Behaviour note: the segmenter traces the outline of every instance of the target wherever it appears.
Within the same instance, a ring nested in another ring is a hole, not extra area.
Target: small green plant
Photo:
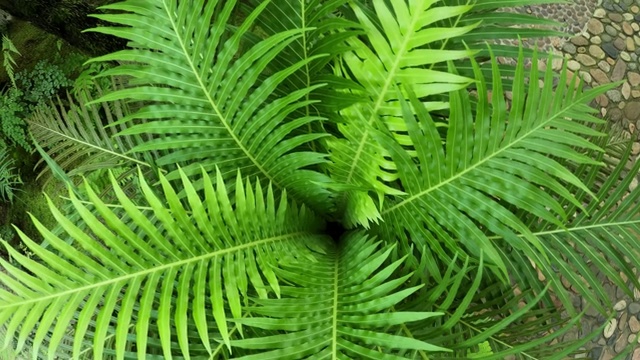
[[[59,67],[45,61],[39,61],[31,72],[21,72],[15,75],[18,86],[24,93],[24,101],[28,103],[27,106],[30,111],[34,111],[37,107],[45,104],[62,89],[72,86],[73,84]]]
[[[0,148],[0,199],[3,201],[13,202],[15,192],[18,185],[22,184],[22,180],[14,167],[14,160],[7,151],[6,147]]]
[[[16,83],[15,79],[14,68],[17,64],[13,57],[13,53],[22,56],[13,43],[10,38],[3,34],[2,37],[2,42],[3,64],[4,68],[8,75],[13,86],[16,87]]]
[[[42,61],[37,64],[33,70],[20,72],[15,75],[15,86],[9,88],[0,95],[0,110],[1,130],[5,140],[28,151],[33,149],[31,141],[27,135],[25,119],[39,107],[45,104],[62,89],[70,86],[73,84],[56,65]]]
[[[23,100],[23,92],[19,89],[14,87],[13,86],[0,95],[0,115],[2,135],[3,135],[5,140],[7,140],[14,145],[21,147],[28,151],[32,149],[31,141],[28,138],[26,134],[26,124],[23,119],[26,110]]]

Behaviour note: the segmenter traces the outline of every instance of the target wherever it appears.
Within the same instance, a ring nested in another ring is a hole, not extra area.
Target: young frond
[[[435,6],[437,1],[431,0],[412,1],[409,5],[403,1],[388,2],[377,0],[372,2],[375,11],[368,14],[356,4],[352,8],[365,33],[365,41],[353,37],[347,41],[353,49],[342,55],[342,63],[337,68],[337,74],[357,82],[361,88],[354,93],[363,99],[350,107],[341,111],[342,120],[338,127],[342,138],[329,140],[329,147],[332,161],[329,165],[332,178],[337,182],[361,189],[358,195],[343,195],[338,205],[344,214],[344,221],[347,226],[366,225],[379,220],[378,208],[381,204],[375,203],[374,199],[363,199],[371,194],[385,194],[398,195],[402,193],[388,184],[397,179],[392,162],[388,162],[386,149],[372,137],[372,132],[382,126],[399,132],[405,129],[399,118],[401,111],[396,90],[397,86],[409,88],[421,98],[464,88],[470,83],[471,79],[449,73],[430,69],[437,63],[469,57],[473,52],[463,50],[429,49],[430,44],[469,32],[473,26],[439,28],[431,26],[434,22],[447,18],[460,16],[470,10],[471,6]],[[441,107],[442,103],[429,103],[422,105],[431,109]],[[408,140],[406,136],[398,135],[398,141],[403,142]],[[379,21],[381,29],[375,25]]]
[[[36,111],[26,120],[29,125],[29,129],[35,140],[47,153],[52,160],[70,177],[79,176],[86,176],[95,170],[106,169],[112,169],[121,167],[133,170],[139,165],[145,172],[154,171],[153,159],[128,152],[143,140],[140,136],[115,137],[119,131],[126,128],[124,124],[115,126],[117,122],[128,114],[127,106],[121,101],[114,101],[107,104],[88,104],[93,100],[91,92],[88,87],[77,89],[77,93],[74,97],[68,92],[66,105],[59,98],[56,104],[38,107]],[[45,167],[37,177],[41,177],[49,171],[50,167]],[[94,86],[99,92],[103,91],[96,82]],[[37,165],[41,165],[45,160],[41,160]]]

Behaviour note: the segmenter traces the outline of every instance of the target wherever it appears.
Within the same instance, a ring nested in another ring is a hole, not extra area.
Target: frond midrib
[[[505,151],[510,149],[521,141],[527,138],[554,120],[563,116],[563,114],[567,112],[575,106],[583,103],[579,100],[584,96],[574,98],[574,101],[566,106],[561,110],[540,123],[539,124],[496,151],[486,156],[482,159],[471,166],[464,169],[453,176],[431,187],[417,193],[380,212],[382,216],[403,207],[419,198],[428,194],[464,176],[494,158],[498,156]]]
[[[331,356],[332,360],[337,359],[338,350],[337,349],[338,331],[337,327],[338,323],[339,286],[340,269],[339,262],[340,259],[337,255],[334,259],[334,271],[333,284],[334,286],[332,303],[333,301],[332,318],[332,347]]]
[[[388,75],[375,103],[370,116],[367,122],[367,126],[359,142],[354,158],[347,175],[345,183],[349,184],[354,173],[364,148],[366,142],[369,136],[369,129],[372,125],[388,91],[393,79],[395,79],[395,75],[399,68],[401,60],[407,52],[409,42],[415,33],[412,31],[408,31],[400,48],[396,55],[393,65],[387,72]],[[416,11],[413,15],[411,23],[408,29],[413,29],[419,17],[420,12]]]
[[[620,227],[634,225],[640,225],[640,219],[636,220],[624,221],[615,222],[599,223],[573,227],[569,228],[559,228],[551,230],[535,232],[531,233],[536,236],[541,236],[559,234],[565,234],[582,231],[585,231],[593,229],[605,229],[611,227]],[[487,237],[491,240],[495,240],[502,239],[502,236],[494,236]],[[518,237],[524,237],[525,235],[521,234],[517,234]]]
[[[92,148],[99,151],[103,153],[109,154],[135,163],[144,166],[148,167],[152,167],[151,165],[145,162],[114,151],[91,143],[80,139],[69,136],[64,133],[38,123],[30,121],[31,126],[39,127],[48,132],[56,135],[64,139],[69,140],[87,147]]]
[[[303,237],[307,235],[313,235],[313,233],[305,231],[299,231],[297,232],[271,237],[254,241],[225,249],[204,254],[194,257],[173,262],[148,269],[143,270],[120,276],[103,281],[68,290],[47,295],[47,296],[30,299],[20,302],[15,302],[10,305],[0,305],[0,310],[3,310],[35,303],[43,302],[54,299],[97,288],[109,286],[113,284],[125,281],[129,281],[137,277],[142,277],[156,272],[160,272],[172,268],[184,266],[191,263],[195,263],[215,257],[234,252],[238,252],[247,249],[261,246],[270,243]]]
[[[259,171],[265,175],[274,186],[281,189],[283,188],[263,167],[244,145],[230,126],[226,118],[216,103],[207,89],[188,52],[184,40],[180,35],[178,28],[173,15],[167,7],[166,3],[163,1],[163,7],[168,16],[177,39],[178,39],[182,52],[188,63],[191,70],[198,82],[199,87],[205,95],[208,102],[229,134],[249,160],[257,167]]]

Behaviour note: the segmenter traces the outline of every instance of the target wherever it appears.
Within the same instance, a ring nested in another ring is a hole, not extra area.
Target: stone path
[[[598,97],[592,104],[599,109],[601,115],[612,122],[612,133],[626,139],[634,139],[633,155],[640,155],[640,0],[574,0],[572,4],[527,6],[509,10],[514,12],[527,13],[558,21],[564,25],[560,30],[573,35],[567,38],[550,38],[534,41],[525,41],[526,47],[535,45],[547,51],[552,51],[566,58],[570,77],[580,76],[589,88],[613,82],[623,81],[622,85]],[[640,289],[634,289],[632,284],[628,283],[629,288],[634,290],[634,295],[631,299],[619,288],[608,281],[603,273],[597,276],[602,281],[614,307],[616,314],[599,337],[589,343],[583,348],[584,353],[573,357],[600,360],[620,359],[640,360],[640,294]],[[582,338],[608,321],[593,310],[587,309],[580,329],[574,329],[563,337],[562,342]],[[583,309],[584,301],[576,295],[573,302],[579,309]],[[562,61],[553,61],[552,67],[559,69]],[[631,187],[636,187],[638,182],[634,181]]]

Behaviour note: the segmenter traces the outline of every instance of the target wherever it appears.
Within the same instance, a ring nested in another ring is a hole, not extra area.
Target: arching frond
[[[502,97],[494,96],[491,105],[486,99],[486,86],[479,75],[479,107],[473,116],[467,91],[451,93],[451,108],[445,146],[440,145],[435,123],[426,111],[416,118],[406,104],[404,119],[416,153],[413,157],[387,135],[377,137],[392,155],[405,194],[387,202],[381,212],[383,221],[378,228],[382,238],[395,238],[406,244],[408,238],[397,235],[406,233],[419,249],[428,249],[446,263],[452,259],[452,255],[462,251],[477,258],[482,251],[494,267],[495,273],[504,277],[514,269],[507,263],[506,248],[527,257],[550,273],[554,254],[522,219],[524,213],[562,228],[569,215],[560,201],[582,208],[582,203],[575,197],[578,192],[594,195],[585,184],[569,170],[568,164],[585,164],[599,166],[601,162],[584,152],[603,150],[588,140],[587,136],[604,136],[591,127],[604,122],[591,115],[592,110],[585,104],[612,86],[582,92],[577,82],[566,84],[566,69],[561,74],[561,86],[554,90],[552,68],[546,70],[542,88],[535,80],[526,85],[521,53],[514,83],[514,100],[511,111],[507,112]],[[502,93],[500,73],[494,60],[494,93]],[[538,79],[537,59],[534,55],[530,78]],[[561,282],[553,283],[554,291],[563,291]],[[413,96],[414,109],[419,104]]]
[[[266,73],[267,66],[291,43],[301,38],[307,29],[295,29],[277,33],[248,47],[242,40],[270,1],[265,1],[247,16],[232,35],[226,29],[237,1],[177,1],[173,0],[147,1],[141,7],[138,1],[130,0],[104,6],[104,10],[121,11],[95,17],[126,27],[101,27],[91,30],[128,39],[133,48],[97,58],[93,61],[120,61],[128,63],[106,71],[107,75],[127,74],[135,77],[131,87],[105,95],[100,101],[136,99],[150,104],[122,120],[131,124],[121,135],[151,134],[154,138],[134,148],[134,153],[165,149],[170,152],[156,160],[159,167],[168,167],[179,164],[188,175],[198,174],[201,166],[211,173],[218,166],[224,179],[232,178],[238,169],[248,176],[272,183],[279,190],[287,189],[292,196],[326,212],[330,207],[328,192],[316,184],[329,181],[323,174],[307,168],[326,161],[323,154],[311,151],[293,153],[294,149],[327,135],[320,133],[294,135],[297,130],[321,119],[314,114],[299,116],[289,121],[283,121],[293,113],[309,104],[304,98],[321,84],[304,87],[280,97],[273,97],[274,91],[283,81],[309,64],[315,58],[305,58],[273,73]],[[174,170],[167,177],[173,180],[180,177]],[[145,124],[136,124],[136,119],[147,119]]]
[[[297,29],[303,30],[300,37],[291,42],[281,53],[272,60],[270,67],[276,69],[287,68],[300,61],[307,59],[311,60],[282,82],[279,93],[287,93],[319,84],[328,84],[306,95],[306,100],[313,99],[313,103],[308,104],[300,110],[307,115],[320,115],[326,118],[335,118],[335,110],[343,108],[351,104],[358,98],[346,96],[344,92],[338,93],[339,90],[350,85],[344,78],[334,76],[328,64],[332,63],[336,57],[348,49],[345,40],[353,37],[358,34],[359,24],[338,16],[338,11],[346,6],[347,0],[322,1],[318,0],[271,0],[256,21],[256,32],[270,36],[286,31]],[[250,0],[253,6],[260,4],[261,0]]]
[[[464,358],[501,359],[510,356],[520,359],[564,359],[566,355],[574,352],[602,331],[597,329],[575,341],[560,341],[564,334],[576,327],[583,314],[573,317],[565,316],[562,309],[545,304],[544,300],[549,294],[548,286],[532,289],[523,284],[514,286],[505,284],[485,272],[482,255],[479,260],[480,266],[471,265],[469,259],[460,265],[456,257],[450,264],[442,265],[429,252],[423,251],[417,256],[406,254],[405,265],[415,270],[406,286],[424,285],[403,303],[395,307],[394,311],[438,311],[444,315],[437,318],[407,322],[400,332],[452,350],[452,352],[431,354],[428,358],[441,359],[459,359]],[[407,353],[404,358],[425,358],[419,353]],[[550,346],[551,341],[557,345]]]
[[[39,107],[26,121],[29,125],[29,129],[35,140],[68,176],[87,176],[93,171],[103,169],[112,169],[121,167],[132,169],[139,166],[147,171],[155,169],[152,157],[146,157],[139,154],[129,154],[130,150],[143,141],[139,136],[114,137],[120,131],[126,129],[125,123],[115,127],[114,124],[125,117],[128,113],[127,105],[120,101],[114,101],[107,104],[87,104],[94,99],[88,87],[78,88],[75,97],[67,92],[67,104],[60,99],[54,104]],[[40,177],[47,173],[50,169],[46,166],[37,177]],[[99,84],[94,84],[100,93]],[[44,160],[40,160],[39,165],[43,164]]]
[[[311,356],[318,358],[379,359],[397,359],[404,358],[392,354],[398,351],[415,350],[430,353],[450,350],[401,334],[395,336],[389,328],[400,328],[408,323],[442,316],[440,312],[409,312],[387,311],[402,302],[422,286],[400,287],[411,275],[392,279],[392,274],[403,265],[403,259],[384,265],[392,250],[390,246],[380,247],[380,241],[374,241],[361,232],[354,232],[341,239],[342,246],[326,253],[313,264],[293,263],[276,272],[291,285],[281,287],[283,299],[256,299],[251,311],[258,316],[242,319],[241,323],[254,327],[278,332],[274,334],[234,341],[232,346],[265,351],[241,359],[302,359]]]
[[[22,180],[18,171],[15,167],[15,162],[9,153],[7,148],[0,144],[0,201],[13,202],[14,196],[19,185],[22,184]]]
[[[344,221],[349,227],[379,220],[378,207],[367,192],[397,195],[401,193],[387,184],[397,178],[392,164],[385,159],[386,151],[371,136],[371,130],[379,126],[387,126],[393,131],[402,131],[404,127],[397,118],[401,113],[396,90],[396,86],[409,88],[422,98],[463,88],[470,83],[470,79],[450,73],[431,70],[434,64],[450,60],[465,58],[471,55],[470,51],[459,51],[426,49],[431,43],[461,35],[471,30],[473,26],[438,28],[432,26],[435,22],[446,18],[459,16],[470,10],[471,6],[435,6],[437,1],[430,0],[390,2],[391,6],[383,0],[377,0],[372,2],[376,13],[368,16],[362,8],[354,4],[353,10],[366,34],[365,40],[351,39],[347,42],[355,49],[344,54],[340,76],[350,77],[363,88],[358,93],[364,100],[342,111],[343,122],[338,128],[343,138],[329,141],[332,162],[329,167],[331,176],[336,182],[350,186],[360,192],[343,196],[341,206],[344,211]],[[436,108],[447,105],[429,103],[427,107]],[[380,21],[382,29],[376,28],[375,21]]]
[[[8,273],[0,273],[0,287],[10,287],[12,291],[0,290],[0,327],[7,326],[1,347],[13,346],[19,352],[29,337],[34,353],[44,348],[50,359],[55,357],[55,351],[69,329],[73,329],[74,345],[69,355],[77,356],[83,351],[84,339],[91,339],[91,350],[95,359],[111,352],[121,358],[133,344],[140,358],[154,354],[190,356],[209,356],[219,341],[228,345],[242,328],[233,329],[233,318],[241,319],[245,313],[242,308],[250,296],[264,299],[281,293],[279,279],[273,268],[281,261],[297,259],[307,262],[315,262],[315,251],[321,251],[329,245],[326,236],[318,235],[323,222],[303,207],[288,202],[284,195],[277,205],[271,186],[265,193],[260,185],[241,181],[239,174],[235,189],[235,204],[231,204],[220,172],[215,188],[208,174],[204,173],[204,197],[197,194],[191,181],[180,171],[189,207],[182,206],[174,189],[161,174],[162,195],[157,197],[141,175],[140,188],[152,212],[141,211],[124,193],[113,178],[112,183],[126,216],[118,216],[89,188],[88,193],[94,212],[70,193],[75,208],[86,224],[88,230],[82,231],[51,205],[51,210],[65,233],[57,237],[35,220],[35,224],[49,243],[49,249],[44,249],[20,232],[23,243],[35,254],[31,259],[4,243],[11,256],[24,270],[0,258],[0,263]],[[114,339],[113,350],[105,349],[106,339]],[[67,237],[73,239],[73,247],[66,242]]]

